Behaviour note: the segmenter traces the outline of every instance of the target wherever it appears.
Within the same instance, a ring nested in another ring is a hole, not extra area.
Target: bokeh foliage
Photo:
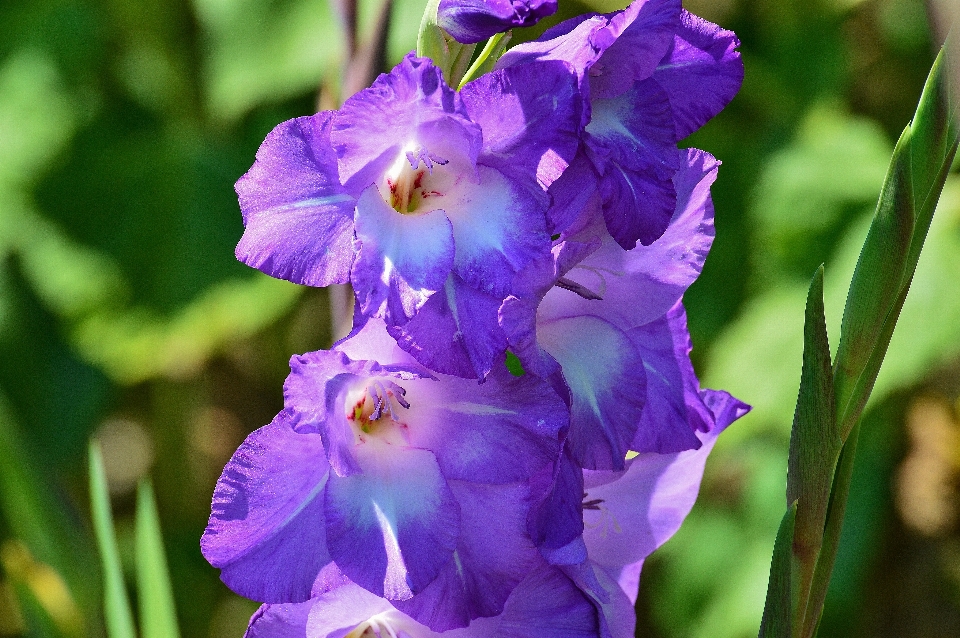
[[[0,635],[103,636],[100,579],[86,485],[86,440],[95,435],[104,451],[122,562],[133,592],[135,487],[145,473],[153,476],[182,636],[239,637],[255,605],[229,593],[200,555],[198,545],[215,479],[243,436],[269,421],[282,404],[281,387],[290,354],[330,346],[328,294],[261,277],[232,258],[242,227],[232,184],[250,165],[259,143],[276,122],[315,112],[321,83],[336,93],[345,56],[338,18],[324,0],[3,0],[0,8]],[[726,388],[756,407],[723,437],[709,463],[701,501],[679,533],[646,565],[639,605],[642,636],[736,638],[756,635],[783,498],[789,432],[800,376],[804,300],[811,273],[825,261],[825,307],[834,349],[846,292],[896,137],[911,116],[936,50],[922,0],[688,0],[686,7],[739,33],[746,70],[744,89],[726,111],[687,141],[724,160],[714,192],[718,236],[703,276],[687,296],[697,367],[706,386]],[[865,419],[842,546],[820,636],[960,636],[960,496],[960,177],[949,179]],[[420,0],[395,0],[386,54],[391,64],[412,48],[422,9]],[[562,16],[619,6],[606,1],[561,3]],[[372,25],[379,2],[360,2],[360,25]]]

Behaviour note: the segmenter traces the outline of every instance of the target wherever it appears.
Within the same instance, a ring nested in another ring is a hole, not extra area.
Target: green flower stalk
[[[896,145],[873,220],[849,288],[836,359],[832,366],[823,308],[823,268],[818,269],[810,286],[805,317],[803,367],[790,444],[787,487],[787,510],[777,537],[760,637],[810,638],[816,634],[836,554],[849,490],[860,419],[870,396],[912,280],[937,202],[958,147],[956,96],[949,95],[946,55],[942,49],[930,72],[913,121],[905,129]]]

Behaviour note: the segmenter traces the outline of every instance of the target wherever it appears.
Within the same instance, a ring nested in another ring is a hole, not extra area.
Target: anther
[[[571,291],[588,300],[603,300],[602,296],[596,293],[579,283],[561,276],[557,281],[555,285],[560,288]]]

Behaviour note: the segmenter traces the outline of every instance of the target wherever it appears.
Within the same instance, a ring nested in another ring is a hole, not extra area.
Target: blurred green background
[[[243,230],[232,183],[248,168],[265,133],[284,119],[315,112],[321,83],[336,96],[345,59],[340,23],[324,0],[1,0],[0,5],[0,636],[103,636],[100,568],[94,548],[86,483],[86,441],[94,436],[103,448],[124,567],[133,569],[133,519],[136,482],[149,474],[154,480],[183,637],[240,637],[256,604],[229,593],[199,553],[199,544],[216,478],[238,443],[280,410],[288,356],[331,345],[329,292],[271,280],[234,261],[233,249]],[[937,45],[922,0],[687,0],[686,8],[739,33],[747,75],[742,91],[725,112],[683,144],[710,150],[724,162],[715,188],[717,239],[703,275],[687,296],[696,365],[706,386],[728,389],[756,408],[723,436],[708,465],[700,501],[683,528],[644,568],[638,636],[739,638],[757,635],[775,531],[783,513],[787,447],[799,376],[805,289],[816,267],[825,261],[827,321],[835,341],[846,290],[893,145],[913,111]],[[948,181],[862,431],[853,492],[821,636],[960,637],[960,176]],[[413,46],[423,0],[395,0],[386,55],[391,65]],[[587,5],[561,0],[561,15],[620,8],[607,0]],[[377,0],[359,5],[362,26],[375,22]]]

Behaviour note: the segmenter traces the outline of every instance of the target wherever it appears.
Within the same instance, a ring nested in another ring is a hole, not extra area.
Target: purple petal
[[[314,598],[338,588],[353,583],[349,579],[335,563],[331,562],[322,569],[317,576],[311,589],[311,597]]]
[[[354,361],[375,360],[386,365],[414,368],[418,366],[416,360],[397,345],[396,340],[389,335],[388,329],[382,319],[376,318],[366,319],[360,326],[355,326],[354,330],[346,337],[335,344],[333,349],[346,355]]]
[[[649,245],[663,234],[675,203],[675,192],[671,181],[657,176],[652,171],[628,169],[616,164],[611,164],[607,173],[601,180],[603,215],[609,232],[626,251],[638,244]]]
[[[390,73],[380,75],[372,86],[359,92],[347,100],[335,116],[330,137],[339,159],[339,175],[348,192],[357,195],[373,183],[379,185],[391,167],[409,151],[425,148],[448,163],[458,172],[469,173],[473,168],[480,148],[481,136],[479,127],[470,121],[458,94],[444,83],[440,70],[428,58],[417,58],[411,52]]]
[[[442,291],[432,296],[414,317],[403,326],[390,326],[389,331],[400,346],[425,366],[438,372],[462,377],[483,379],[503,358],[507,340],[498,322],[498,311],[501,300],[467,284],[455,273],[451,273]]]
[[[508,600],[498,627],[496,638],[597,638],[599,630],[596,611],[591,603],[575,584],[557,568],[544,564],[526,578],[514,591]]]
[[[498,60],[496,68],[500,69],[528,64],[538,61],[558,60],[570,64],[579,77],[584,78],[589,70],[613,41],[613,36],[607,28],[609,21],[606,16],[595,15],[582,15],[559,24],[544,33],[539,40],[520,44],[511,48]],[[583,98],[588,99],[589,94],[585,93]]]
[[[601,238],[609,235],[604,231],[600,230],[603,226],[602,220],[595,218],[591,228],[585,229],[578,236],[565,238],[555,246],[553,251],[556,261],[556,267],[558,275],[565,275],[574,267],[585,260],[602,246]],[[587,293],[588,301],[599,301],[591,290],[581,290],[578,285],[574,287],[582,293]]]
[[[628,334],[640,354],[647,372],[647,403],[641,416],[640,425],[630,446],[631,450],[640,452],[673,453],[700,447],[695,431],[709,429],[713,417],[699,395],[699,384],[689,357],[692,348],[682,305],[678,304],[667,316],[632,330]]]
[[[554,549],[546,547],[541,547],[541,554],[550,564],[560,566],[579,565],[588,560],[587,548],[581,535],[565,546],[558,549]]]
[[[472,120],[480,124],[483,132],[483,147],[477,162],[496,168],[505,175],[524,181],[537,190],[536,182],[544,191],[555,181],[572,160],[579,144],[580,104],[577,93],[577,79],[569,65],[558,60],[498,70],[484,75],[464,86],[460,93]]]
[[[547,212],[548,226],[552,234],[563,234],[576,231],[589,224],[591,219],[600,215],[602,210],[599,189],[600,176],[584,152],[580,151],[561,176],[551,184],[550,192],[553,202]]]
[[[603,175],[606,160],[614,161],[627,168],[641,168],[655,166],[671,172],[679,166],[679,160],[677,156],[675,131],[669,101],[666,93],[654,80],[648,79],[635,82],[629,90],[614,98],[592,100],[593,110],[591,121],[586,130],[589,134],[588,146]]]
[[[560,366],[554,357],[541,347],[537,339],[537,322],[544,318],[539,311],[543,298],[556,284],[568,261],[578,262],[599,246],[599,240],[590,238],[586,241],[568,240],[555,245],[550,256],[532,261],[518,276],[514,282],[515,295],[505,299],[499,309],[498,320],[505,333],[512,352],[519,358],[524,370],[542,378],[551,380],[559,395],[569,400],[569,392],[562,378]]]
[[[423,590],[450,559],[457,542],[460,516],[457,503],[432,453],[425,450],[384,445],[376,447],[360,446],[355,454],[363,472],[345,477],[331,474],[327,485],[324,511],[327,519],[327,544],[331,555],[338,566],[350,579],[372,592],[392,600],[404,600]]]
[[[313,606],[313,600],[301,603],[287,604],[263,604],[252,617],[243,638],[307,638],[307,622],[308,616]]]
[[[617,569],[645,558],[674,534],[691,509],[698,493],[705,462],[719,434],[728,425],[718,420],[710,431],[697,433],[703,445],[698,449],[672,454],[641,454],[629,461],[626,473],[606,482],[611,477],[610,473],[585,471],[585,502],[595,502],[594,508],[584,508],[584,537],[591,561]],[[726,421],[745,412],[745,405],[723,393],[712,397]]]
[[[461,534],[455,554],[436,579],[424,591],[407,601],[396,603],[397,608],[438,632],[465,626],[473,619],[498,615],[503,611],[505,602],[513,590],[542,559],[526,533],[526,520],[530,487],[522,484],[499,485],[495,486],[455,481],[450,484],[461,507]]]
[[[519,359],[525,371],[542,378],[549,378],[560,373],[560,365],[555,358],[542,348],[536,336],[538,299],[520,298],[511,296],[504,301],[499,311],[499,321],[508,337],[511,350]]]
[[[355,223],[359,251],[350,276],[361,312],[366,315],[381,316],[390,324],[402,324],[414,315],[433,293],[441,288],[454,264],[454,233],[449,220],[442,210],[406,215],[399,213],[387,204],[376,186],[371,185],[363,191],[357,203]]]
[[[212,565],[221,569],[221,578],[235,592],[254,599],[270,602],[300,602],[308,599],[313,581],[323,566],[330,562],[324,536],[322,491],[329,472],[320,436],[313,433],[300,434],[294,431],[288,414],[282,411],[272,423],[251,434],[226,466],[214,492],[211,516],[201,541],[202,553]]]
[[[699,276],[714,237],[713,206],[710,197],[710,187],[716,177],[719,163],[707,153],[693,149],[685,149],[684,167],[674,176],[678,197],[677,207],[670,225],[663,235],[653,244],[625,251],[610,237],[606,236],[599,250],[585,257],[580,265],[564,273],[565,277],[599,294],[603,301],[588,300],[560,289],[550,290],[539,310],[544,319],[585,314],[596,314],[624,329],[644,324],[663,316],[681,297],[690,284]],[[634,304],[622,303],[626,298],[643,302]]]
[[[606,15],[586,14],[566,21],[546,31],[538,41],[520,44],[506,53],[497,64],[498,68],[527,64],[536,60],[562,60],[570,64],[584,81],[581,88],[586,99],[616,97],[628,89],[637,80],[648,78],[669,48],[680,21],[680,0],[637,0],[624,10]]]
[[[307,621],[307,635],[311,638],[345,638],[349,636],[368,635],[375,632],[383,638],[391,635],[412,638],[438,638],[435,633],[394,608],[388,601],[371,593],[355,584],[349,584],[314,599]]]
[[[681,26],[674,39],[673,45],[658,65],[653,77],[666,91],[669,97],[676,127],[677,138],[682,139],[697,130],[707,121],[717,114],[730,102],[739,90],[743,80],[744,70],[740,55],[735,49],[741,44],[734,33],[684,11],[681,17]]]
[[[511,350],[520,360],[523,365],[523,369],[543,379],[549,378],[560,373],[560,364],[546,351],[542,348],[537,340],[537,326],[538,308],[543,297],[553,286],[560,275],[557,270],[557,257],[554,253],[561,249],[555,245],[550,254],[530,262],[517,276],[513,283],[514,294],[504,299],[498,312],[498,320],[506,336]],[[566,392],[560,394],[566,397]]]
[[[599,610],[604,623],[612,638],[633,638],[635,635],[637,616],[635,608],[636,596],[632,599],[622,588],[615,574],[609,573],[617,571],[598,568],[597,571],[600,584],[609,595],[610,601],[600,605]]]
[[[657,284],[657,290],[651,287],[644,298],[657,301],[656,310],[650,308],[648,316],[655,312],[661,314],[678,300],[693,281],[699,276],[715,235],[713,223],[713,206],[709,190],[716,178],[719,163],[711,154],[695,149],[681,150],[682,167],[674,176],[677,198],[676,207],[667,231],[653,244],[638,251],[630,259],[630,269],[635,272],[643,272],[649,280]]]
[[[630,89],[635,80],[649,78],[672,43],[674,34],[680,22],[681,0],[635,0],[624,10],[611,15],[608,29],[615,40],[604,52],[600,59],[590,70],[591,98],[613,98]]]
[[[638,240],[645,245],[653,242],[664,232],[676,208],[676,193],[672,178],[680,165],[670,104],[666,94],[654,80],[637,81],[630,90],[613,99],[596,99],[592,101],[593,117],[586,129],[588,153],[601,176],[600,183],[604,214],[610,234],[626,249],[633,248]]]
[[[533,26],[542,18],[554,14],[557,9],[557,0],[441,0],[438,10],[438,24],[460,43],[477,43],[494,35],[516,27],[526,27]]]
[[[516,378],[504,370],[493,374],[483,384],[455,377],[442,377],[440,381],[422,380],[405,382],[407,400],[411,403],[409,441],[411,446],[431,450],[435,453],[442,472],[446,478],[485,483],[506,483],[526,480],[556,459],[560,451],[559,434],[568,424],[566,405],[546,382],[531,375]]]
[[[644,560],[640,560],[622,567],[616,575],[617,582],[621,589],[626,595],[631,603],[631,607],[635,606],[638,596],[638,592],[640,581],[640,576]],[[618,571],[609,568],[613,572]]]
[[[729,425],[749,412],[751,407],[724,391],[708,390],[700,391],[704,401],[713,414],[715,421],[711,432],[715,431],[719,434]]]
[[[562,567],[563,572],[568,575],[587,596],[596,607],[599,617],[601,638],[631,638],[635,637],[636,615],[633,603],[621,589],[616,579],[605,569],[588,561],[575,565],[569,565]]]
[[[557,24],[545,30],[535,42],[538,43],[546,43],[557,39],[572,32],[580,25],[587,20],[596,19],[599,24],[605,25],[608,17],[594,12],[590,12],[575,16]],[[516,47],[512,47],[508,52],[513,53],[515,52]],[[516,46],[529,43],[521,43]]]
[[[538,338],[544,349],[560,363],[572,396],[571,421],[567,444],[575,460],[584,468],[614,470],[623,468],[625,455],[636,433],[646,398],[646,374],[639,354],[624,332],[596,316],[580,316],[539,323]]]
[[[508,294],[515,274],[534,258],[548,254],[550,249],[550,237],[546,231],[546,204],[520,184],[494,168],[481,165],[476,168],[480,178],[479,183],[463,180],[444,195],[444,210],[452,223],[456,248],[455,267],[457,274],[466,282],[480,290],[502,299]]]
[[[532,501],[528,523],[528,529],[535,544],[548,554],[553,550],[560,550],[574,542],[583,533],[583,519],[581,506],[583,497],[584,476],[582,470],[565,450],[552,468],[548,467],[533,477],[531,481]]]
[[[395,635],[399,638],[441,638],[439,634],[399,611],[387,601],[350,582],[350,584],[312,600],[306,630],[309,638],[345,638],[349,636],[374,634],[384,638]],[[475,620],[468,628],[452,630],[442,634],[443,638],[489,638],[495,634],[497,618]]]
[[[235,253],[239,260],[272,276],[305,285],[321,286],[348,281],[350,268],[354,257],[352,245],[354,199],[340,186],[335,154],[329,140],[332,113],[328,111],[308,117],[297,118],[280,124],[267,136],[257,153],[256,163],[236,184],[245,230]]]

